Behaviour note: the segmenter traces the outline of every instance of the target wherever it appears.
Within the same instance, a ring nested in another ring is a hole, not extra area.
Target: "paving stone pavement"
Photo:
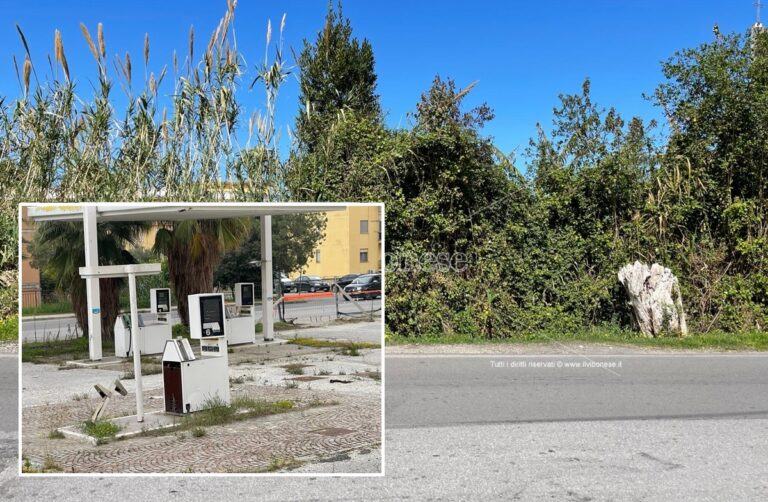
[[[256,472],[266,470],[276,458],[290,458],[310,462],[347,452],[380,448],[382,436],[380,400],[378,396],[344,395],[334,392],[243,384],[232,390],[232,398],[246,397],[271,401],[293,400],[298,409],[291,412],[235,422],[206,428],[206,436],[195,438],[190,433],[128,438],[95,446],[73,439],[48,439],[49,431],[61,426],[81,423],[88,419],[100,400],[93,398],[61,403],[51,406],[36,406],[24,408],[22,414],[22,454],[34,464],[55,463],[63,472],[132,473],[204,472]],[[110,418],[134,413],[135,396],[130,395],[111,403],[107,414]],[[163,409],[162,390],[145,392],[145,413]],[[322,428],[349,429],[338,435],[324,435]],[[329,404],[309,408],[310,403],[319,401]],[[381,472],[380,463],[373,472]]]

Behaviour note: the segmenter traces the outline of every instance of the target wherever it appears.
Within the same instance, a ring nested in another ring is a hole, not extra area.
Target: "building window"
[[[360,252],[360,262],[363,263],[367,263],[368,261],[368,249],[361,249]]]
[[[319,249],[318,248],[315,252],[315,262],[319,264],[321,261],[321,253]]]
[[[363,234],[368,234],[368,220],[360,220],[360,233]]]

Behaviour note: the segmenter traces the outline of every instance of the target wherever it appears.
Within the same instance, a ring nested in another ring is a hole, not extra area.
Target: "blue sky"
[[[485,101],[496,111],[496,119],[484,129],[503,151],[521,154],[539,121],[548,126],[559,93],[577,93],[585,76],[592,80],[593,98],[603,106],[614,106],[625,116],[658,117],[658,110],[642,98],[642,92],[650,93],[661,79],[659,62],[681,49],[712,40],[712,24],[718,23],[722,32],[745,31],[755,20],[753,0],[711,1],[614,0],[513,2],[509,1],[380,1],[346,0],[343,13],[350,18],[357,37],[369,38],[374,48],[382,107],[391,126],[408,126],[407,115],[436,75],[454,78],[460,87],[480,81],[466,101],[471,106]],[[19,23],[27,36],[39,73],[47,53],[52,53],[54,29],[61,30],[70,69],[81,91],[87,94],[95,65],[78,26],[84,21],[94,35],[98,21],[104,24],[108,55],[132,53],[135,72],[142,69],[141,57],[144,35],[148,31],[151,41],[150,69],[157,73],[170,59],[174,48],[185,54],[189,27],[195,25],[198,54],[226,8],[226,1],[59,1],[4,2],[0,33],[0,95],[16,97],[19,92],[10,56],[23,59],[23,50],[14,26]],[[284,12],[287,16],[285,43],[299,50],[303,38],[314,39],[323,22],[327,0],[240,0],[235,20],[239,49],[248,57],[251,68],[263,55],[267,18],[277,25]],[[298,83],[293,78],[281,91],[278,120],[281,126],[292,124],[297,108]],[[264,105],[263,93],[253,90],[242,98],[249,111]]]

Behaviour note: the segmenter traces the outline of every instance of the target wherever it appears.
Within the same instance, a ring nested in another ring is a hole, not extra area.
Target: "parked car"
[[[304,292],[302,291],[311,292],[330,291],[330,285],[322,280],[322,278],[318,276],[308,276],[302,275],[293,281],[293,291],[296,292]]]
[[[367,274],[359,276],[348,285],[344,288],[344,292],[353,299],[366,299],[381,298],[382,294],[381,293],[382,286],[380,274]]]
[[[360,276],[360,274],[348,274],[339,278],[336,282],[341,289],[342,287],[342,289],[348,285],[354,280]]]
[[[280,273],[280,279],[281,287],[283,292],[290,292],[294,290],[294,285],[292,280],[288,278],[286,274],[284,273]]]

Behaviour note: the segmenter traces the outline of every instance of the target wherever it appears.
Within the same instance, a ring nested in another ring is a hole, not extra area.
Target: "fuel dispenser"
[[[185,414],[201,410],[213,401],[226,405],[230,403],[227,345],[227,324],[225,320],[225,307],[223,294],[211,293],[188,296],[190,333],[191,339],[200,340],[200,354],[196,356],[188,339],[178,338],[166,341],[163,357],[163,373],[165,408],[166,413]]]
[[[226,309],[227,339],[229,344],[255,343],[255,332],[254,283],[236,283],[234,288],[235,306],[230,306]]]
[[[155,288],[150,290],[150,305],[152,313],[157,315],[158,319],[162,317],[165,321],[170,315],[171,308],[170,295],[170,288]]]
[[[150,290],[150,299],[151,313],[156,314],[155,320],[151,321],[138,313],[138,325],[137,330],[138,336],[134,338],[129,314],[122,314],[117,317],[114,328],[115,340],[115,353],[117,357],[128,357],[132,355],[135,346],[139,346],[141,354],[158,354],[163,352],[166,342],[172,338],[172,328],[170,320],[171,303],[170,298],[170,288],[156,288]]]

